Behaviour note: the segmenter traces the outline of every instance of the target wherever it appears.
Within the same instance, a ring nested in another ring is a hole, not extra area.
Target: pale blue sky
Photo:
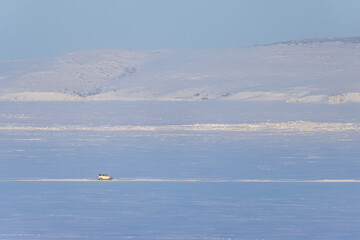
[[[41,58],[59,56],[70,52],[94,49],[106,49],[110,48],[139,50],[148,49],[186,49],[209,48],[224,48],[310,38],[325,37],[337,37],[360,36],[360,0],[355,0],[0,0],[0,59]]]

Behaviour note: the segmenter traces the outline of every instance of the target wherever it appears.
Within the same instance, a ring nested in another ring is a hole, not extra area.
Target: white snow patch
[[[271,132],[275,133],[280,132],[328,132],[351,131],[360,131],[360,123],[338,123],[299,121],[291,121],[291,122],[269,123],[271,122],[251,124],[246,123],[234,124],[202,124],[180,125],[126,125],[104,126],[69,125],[41,126],[34,126],[15,124],[0,124],[0,130],[33,131],[109,131],[113,132],[134,131],[155,131],[162,132],[185,131],[209,131],[232,132]]]
[[[327,96],[325,95],[309,95],[307,96],[306,96],[298,98],[290,98],[285,101],[288,103],[322,103],[326,102],[327,98]]]
[[[81,97],[62,93],[52,92],[18,92],[20,93],[15,93],[7,94],[0,96],[0,100],[11,101],[82,101]]]
[[[286,93],[266,92],[256,91],[258,92],[239,92],[232,95],[226,98],[226,100],[233,100],[252,101],[279,101],[288,99],[290,96],[290,95]]]
[[[0,114],[0,118],[11,119],[30,119],[33,118],[29,116],[24,114]]]
[[[328,99],[328,102],[334,104],[340,103],[353,102],[360,102],[360,93],[346,93],[344,94],[340,94],[332,96],[331,95]]]

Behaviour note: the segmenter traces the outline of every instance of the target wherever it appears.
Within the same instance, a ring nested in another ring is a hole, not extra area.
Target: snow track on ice
[[[177,183],[360,183],[360,179],[316,179],[308,180],[286,179],[172,179],[150,178],[123,178],[119,179],[114,179],[111,181],[105,181],[106,182],[154,182]],[[105,182],[94,179],[12,179],[10,180],[0,180],[0,182]]]

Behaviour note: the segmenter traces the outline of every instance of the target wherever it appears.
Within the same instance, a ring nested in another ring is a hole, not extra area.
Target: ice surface
[[[360,166],[359,161],[359,112],[353,111],[358,105],[297,105],[291,108],[286,104],[273,110],[270,103],[239,104],[225,102],[215,103],[206,102],[99,102],[51,103],[1,102],[0,159],[0,239],[157,239],[353,239],[359,235],[360,195],[358,190]],[[99,172],[106,172],[115,178],[112,182],[96,181]],[[257,130],[245,130],[251,126]],[[199,132],[198,127],[206,128]]]

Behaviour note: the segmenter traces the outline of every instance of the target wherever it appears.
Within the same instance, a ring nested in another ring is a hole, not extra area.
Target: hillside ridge
[[[137,51],[117,50],[96,50],[72,53],[54,59],[0,62],[0,100],[5,101],[198,101],[215,100],[272,102],[303,103],[335,103],[360,102],[360,88],[358,81],[360,74],[360,36],[349,38],[332,38],[310,39],[231,49]]]

